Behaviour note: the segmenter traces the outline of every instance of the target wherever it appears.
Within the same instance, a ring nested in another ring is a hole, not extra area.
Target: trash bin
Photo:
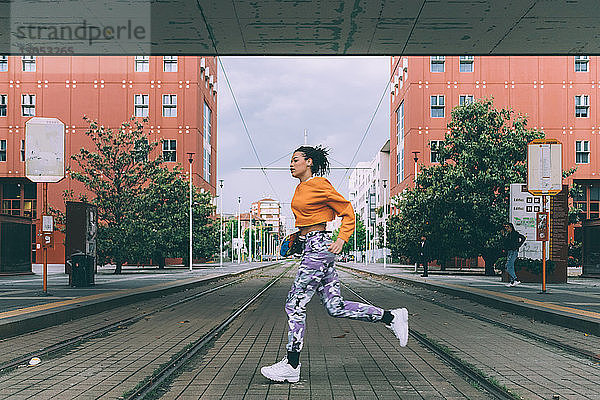
[[[94,285],[94,258],[92,255],[88,255],[84,253],[79,252],[71,255],[71,272],[69,276],[69,280],[70,286],[77,287],[85,287]]]

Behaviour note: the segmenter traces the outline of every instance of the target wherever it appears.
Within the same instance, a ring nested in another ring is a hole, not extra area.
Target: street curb
[[[380,278],[382,277],[396,281],[440,292],[475,301],[481,304],[531,318],[541,321],[577,330],[589,334],[600,336],[600,322],[588,318],[584,316],[575,316],[566,312],[545,310],[534,306],[515,302],[497,297],[487,296],[455,288],[448,287],[444,285],[418,281],[400,277],[367,271],[339,263],[339,265],[350,270],[367,275]]]
[[[277,263],[273,263],[264,265],[241,271],[203,279],[201,277],[196,281],[184,284],[135,293],[127,294],[106,299],[94,300],[81,304],[73,304],[57,310],[36,312],[19,316],[7,318],[6,322],[0,322],[0,339],[12,337],[63,323],[118,307],[149,299],[190,289],[225,278],[237,276],[271,266]]]

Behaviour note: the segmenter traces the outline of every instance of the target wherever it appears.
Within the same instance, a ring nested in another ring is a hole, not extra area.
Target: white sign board
[[[45,215],[43,215],[42,218],[42,231],[45,232],[53,232],[54,228],[53,223],[53,216]]]
[[[510,185],[510,210],[509,221],[513,223],[515,230],[524,235],[526,240],[519,250],[518,256],[522,258],[541,259],[541,242],[536,240],[536,212],[542,211],[542,196],[534,196],[527,191],[527,185],[517,183]],[[546,211],[550,207],[548,197],[546,203]]]
[[[64,124],[56,118],[51,118],[33,117],[26,122],[25,137],[25,174],[27,178],[34,182],[57,182],[64,178],[64,167],[65,147]]]
[[[233,248],[236,250],[242,249],[244,245],[243,240],[242,238],[234,238],[233,241]]]
[[[562,144],[549,140],[546,143],[541,140],[528,143],[527,168],[527,183],[529,192],[535,195],[551,195],[559,193],[562,189]]]

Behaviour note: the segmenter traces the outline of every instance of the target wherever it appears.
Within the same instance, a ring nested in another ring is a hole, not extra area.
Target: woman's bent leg
[[[318,290],[322,301],[328,312],[331,316],[348,318],[371,322],[376,322],[381,320],[384,314],[384,310],[378,307],[357,302],[351,301],[345,301],[340,294],[340,285],[338,276],[333,263],[329,263],[325,268],[325,272]]]
[[[286,312],[288,316],[288,323],[289,327],[288,334],[288,342],[286,347],[288,352],[300,352],[303,345],[303,339],[305,331],[306,311],[306,306],[319,286],[324,273],[319,269],[307,268],[305,265],[301,264],[291,289],[288,295],[285,307]]]

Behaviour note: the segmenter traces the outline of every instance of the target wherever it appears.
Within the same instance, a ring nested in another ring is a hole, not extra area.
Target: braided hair
[[[304,154],[305,159],[312,159],[313,163],[311,166],[311,171],[313,175],[320,176],[328,175],[330,171],[329,162],[327,158],[329,151],[323,146],[318,145],[314,147],[310,146],[302,146],[295,150],[294,153],[299,152]]]

